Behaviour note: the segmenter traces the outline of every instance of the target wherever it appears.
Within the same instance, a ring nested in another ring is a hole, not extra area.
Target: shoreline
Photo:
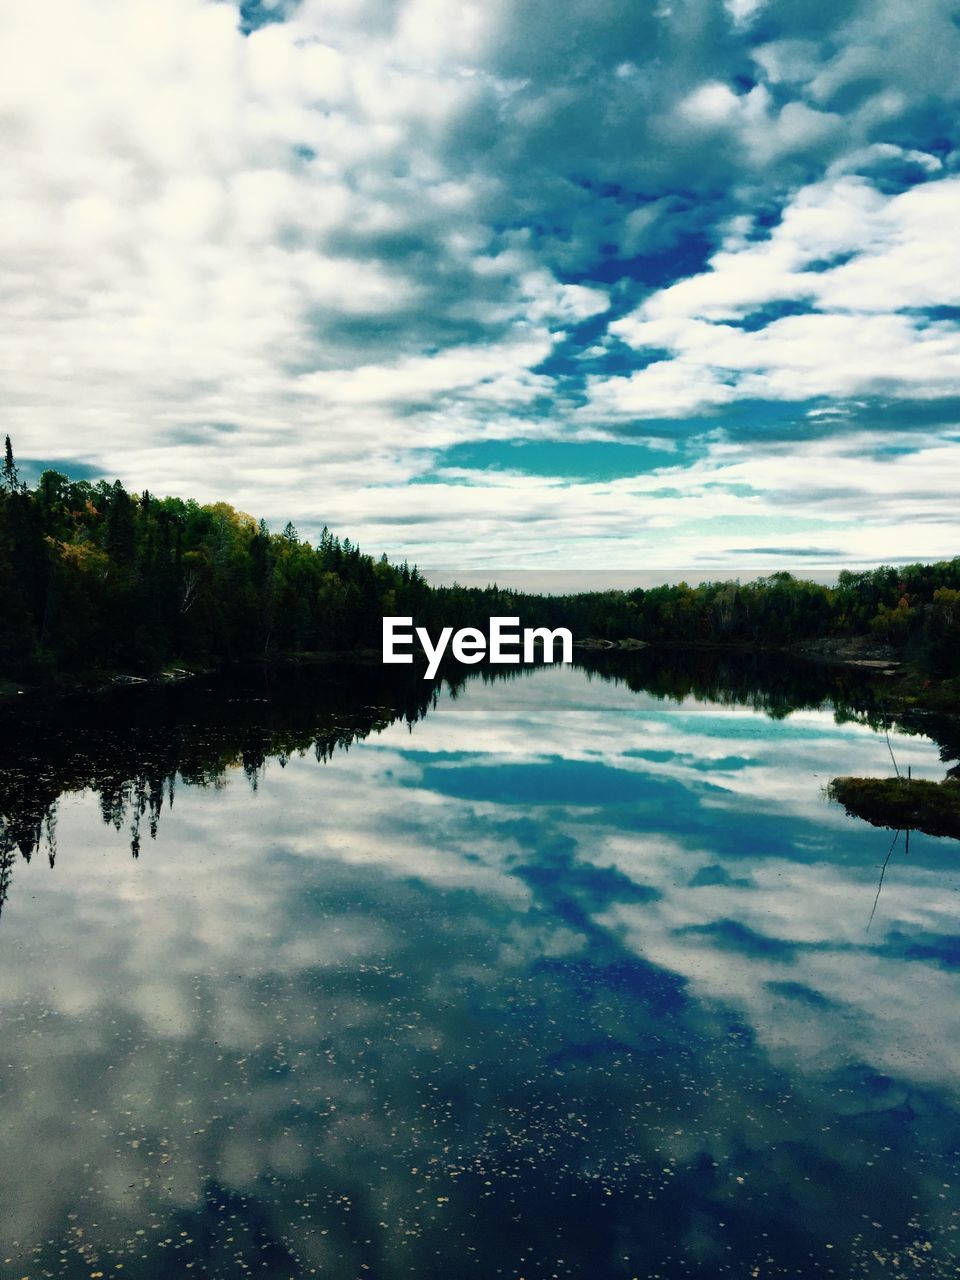
[[[660,639],[647,641],[632,638],[616,641],[589,637],[574,641],[576,660],[597,656],[625,660],[646,653],[678,652],[784,657],[808,664],[849,670],[869,679],[892,712],[928,712],[960,717],[960,679],[941,679],[917,669],[889,648],[866,637],[827,637],[788,644],[744,643]],[[178,687],[245,671],[376,665],[381,662],[381,651],[371,648],[351,650],[337,649],[280,654],[267,658],[242,660],[225,666],[170,665],[151,675],[116,671],[100,671],[56,676],[38,683],[0,678],[0,709],[38,702],[63,702],[75,698],[108,695],[123,689]]]

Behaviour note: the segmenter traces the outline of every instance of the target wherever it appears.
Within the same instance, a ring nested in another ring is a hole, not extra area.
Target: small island
[[[917,830],[930,835],[960,839],[960,778],[949,776],[941,782],[898,777],[888,778],[836,777],[828,786],[828,796],[843,805],[847,813],[877,826],[900,830]]]

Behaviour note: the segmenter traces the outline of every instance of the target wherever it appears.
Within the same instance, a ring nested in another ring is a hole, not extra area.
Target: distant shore
[[[845,668],[867,679],[889,712],[928,711],[950,716],[960,716],[960,678],[938,679],[904,661],[891,647],[878,642],[871,636],[827,637],[788,644],[736,643],[626,639],[615,641],[590,636],[574,641],[575,661],[607,658],[626,662],[648,651],[661,655],[665,652],[784,656],[815,665]],[[63,699],[109,693],[126,688],[162,688],[219,677],[231,671],[285,669],[315,666],[380,665],[381,651],[369,648],[300,651],[273,655],[260,660],[247,658],[227,666],[173,663],[154,673],[97,670],[72,674],[59,673],[46,680],[24,682],[0,678],[0,706],[37,698]]]

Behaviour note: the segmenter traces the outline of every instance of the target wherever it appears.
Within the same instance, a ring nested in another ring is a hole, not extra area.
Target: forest
[[[824,637],[872,636],[939,679],[960,676],[960,560],[840,572],[836,586],[821,585],[781,571],[748,583],[725,581],[559,596],[528,595],[496,588],[431,587],[415,566],[392,564],[325,530],[314,546],[289,523],[280,534],[229,505],[128,492],[119,481],[90,483],[48,469],[33,488],[22,482],[8,436],[0,483],[0,679],[39,682],[62,675],[122,671],[149,674],[174,666],[217,668],[282,656],[379,650],[382,616],[407,614],[426,627],[484,625],[492,614],[520,616],[522,626],[568,626],[576,638],[637,639],[652,643],[781,647]]]

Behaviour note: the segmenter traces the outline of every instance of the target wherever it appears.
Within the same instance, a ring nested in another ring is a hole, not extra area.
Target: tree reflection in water
[[[0,713],[0,914],[7,900],[17,855],[29,862],[40,850],[55,867],[58,799],[65,793],[91,791],[98,795],[103,822],[119,831],[128,826],[131,856],[140,857],[144,832],[155,840],[164,805],[173,806],[178,781],[198,787],[221,787],[229,773],[241,770],[254,791],[269,759],[284,767],[290,757],[312,754],[319,764],[397,720],[413,725],[445,694],[455,699],[468,681],[523,679],[527,671],[512,667],[469,669],[449,665],[435,682],[423,681],[419,672],[345,663],[323,667],[285,668],[163,688],[130,688],[57,702],[8,707]],[[716,651],[669,653],[652,649],[637,653],[592,653],[578,657],[576,665],[595,678],[678,703],[689,697],[725,705],[748,705],[780,720],[795,710],[832,704],[838,721],[857,720],[881,729],[896,723],[903,732],[921,732],[939,741],[944,761],[960,757],[960,732],[950,717],[893,717],[861,672],[756,654],[746,655]]]

